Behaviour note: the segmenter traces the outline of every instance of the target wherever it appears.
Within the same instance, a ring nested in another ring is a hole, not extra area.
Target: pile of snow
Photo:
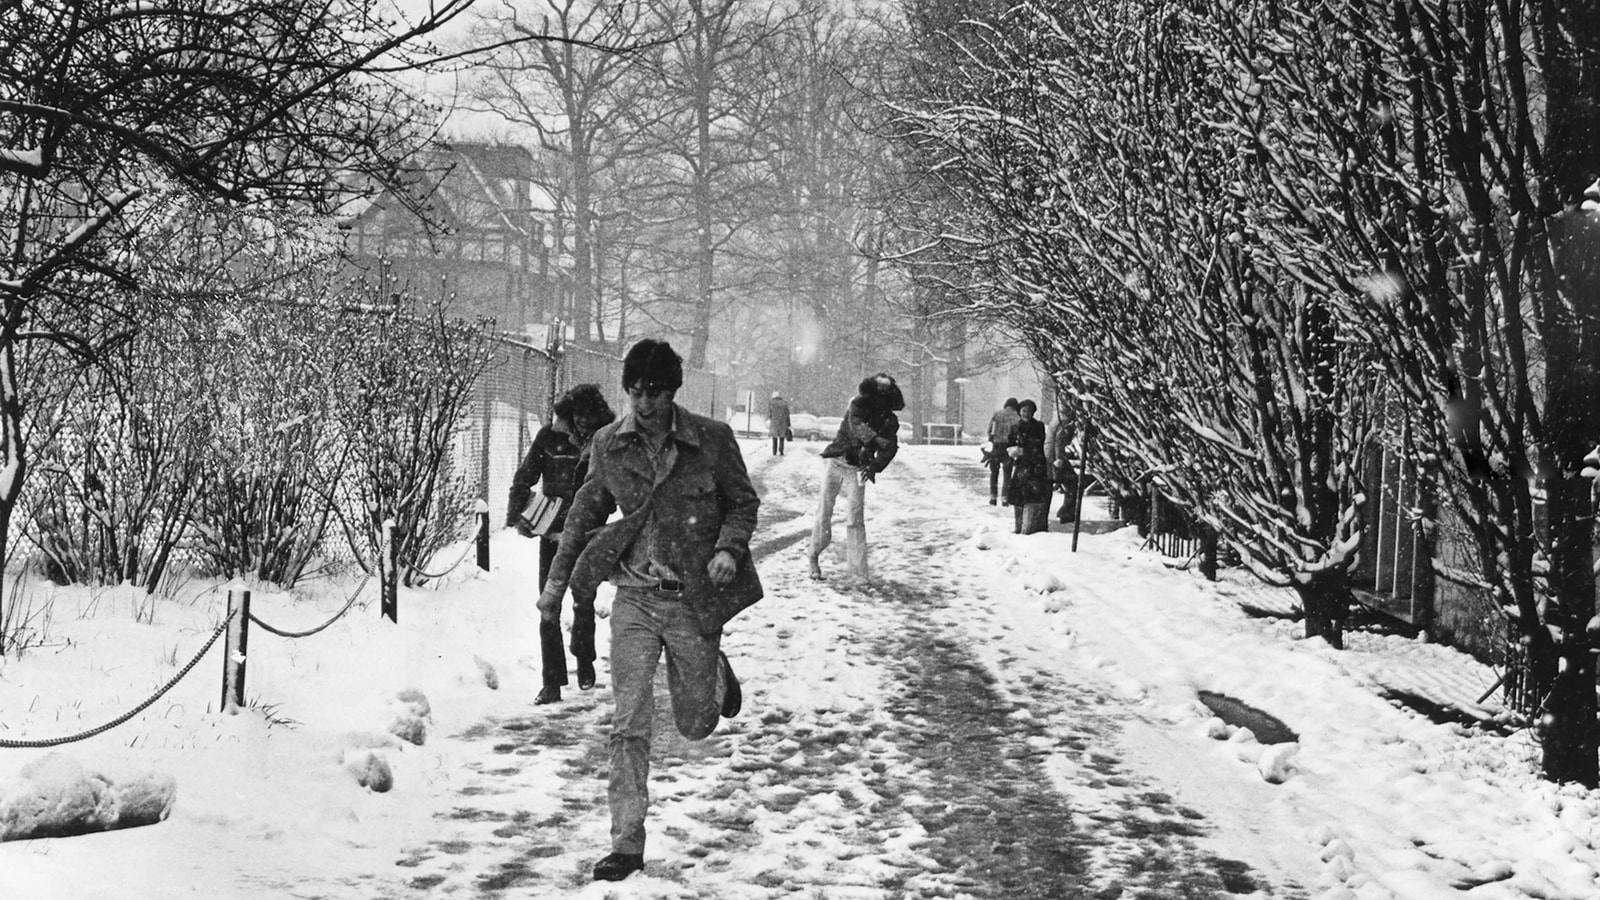
[[[23,766],[18,779],[0,788],[0,841],[61,837],[142,826],[164,821],[172,810],[178,785],[171,775],[150,773],[115,779],[90,770],[64,753],[52,752]]]

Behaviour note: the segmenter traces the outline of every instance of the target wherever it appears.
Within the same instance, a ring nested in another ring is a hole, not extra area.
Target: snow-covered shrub
[[[474,400],[475,388],[492,359],[489,323],[448,318],[444,303],[419,301],[402,294],[373,291],[392,300],[366,306],[349,321],[362,327],[344,329],[339,353],[354,362],[348,384],[334,399],[339,424],[350,441],[351,465],[339,511],[351,549],[367,571],[378,571],[385,520],[395,521],[395,548],[400,582],[412,587],[435,577],[425,567],[441,549],[464,538],[474,528],[477,485],[467,484],[455,453],[458,435]]]
[[[45,573],[58,583],[133,584],[154,591],[166,573],[188,525],[209,427],[203,409],[193,399],[206,391],[205,364],[182,320],[161,320],[117,346],[102,350],[91,363],[65,362],[34,367],[31,374],[41,382],[35,404],[26,412],[33,469],[20,503],[24,536],[42,556]]]
[[[214,388],[204,399],[213,435],[204,470],[204,484],[195,518],[196,546],[214,572],[227,576],[251,575],[289,588],[300,579],[319,555],[330,520],[337,485],[347,469],[348,443],[333,417],[333,397],[346,383],[351,362],[332,351],[341,341],[340,328],[347,327],[334,306],[317,302],[266,301],[241,303],[217,323]]]

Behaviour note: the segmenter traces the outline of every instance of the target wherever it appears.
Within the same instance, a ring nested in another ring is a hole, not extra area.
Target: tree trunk
[[[1313,574],[1304,581],[1296,581],[1295,589],[1301,601],[1305,616],[1305,634],[1307,638],[1321,637],[1334,649],[1344,649],[1343,634],[1349,606],[1349,590],[1346,572],[1342,569],[1328,569]]]
[[[575,135],[572,163],[573,245],[572,301],[569,317],[575,339],[582,345],[588,345],[595,336],[593,327],[595,303],[593,260],[594,256],[594,218],[589,162],[580,146],[580,139]]]
[[[26,471],[21,399],[17,377],[14,339],[7,335],[0,338],[0,608],[5,608],[5,614],[0,616],[0,623],[15,622],[14,611],[7,606],[18,601],[16,595],[6,590],[4,563],[9,557],[9,530]],[[0,630],[0,654],[8,648],[4,644],[11,636]]]
[[[1593,261],[1600,244],[1600,228],[1587,212],[1575,208],[1549,222],[1559,297],[1546,298],[1556,313],[1544,332],[1548,371],[1564,374],[1548,380],[1545,416],[1548,433],[1544,449],[1551,464],[1544,473],[1548,521],[1549,596],[1542,625],[1553,640],[1531,642],[1530,663],[1539,693],[1545,697],[1543,717],[1535,723],[1543,737],[1543,776],[1557,782],[1575,781],[1594,788],[1600,780],[1596,716],[1595,665],[1587,629],[1596,612],[1592,483],[1580,475],[1584,458],[1600,439],[1600,333],[1593,316],[1600,311],[1600,269]]]
[[[1416,538],[1411,589],[1411,609],[1412,623],[1421,633],[1432,636],[1436,626],[1437,615],[1436,596],[1437,579],[1432,563],[1438,552],[1438,543],[1440,508],[1438,475],[1429,467],[1418,467],[1417,499],[1420,517],[1416,525]]]
[[[1547,108],[1563,112],[1545,117],[1549,196],[1562,211],[1546,221],[1554,283],[1544,285],[1546,371],[1561,376],[1548,378],[1545,417],[1548,436],[1543,444],[1549,530],[1549,597],[1544,631],[1555,639],[1541,647],[1558,659],[1534,661],[1534,674],[1546,696],[1544,716],[1537,723],[1543,738],[1543,777],[1556,782],[1574,781],[1594,789],[1600,782],[1600,724],[1596,720],[1596,676],[1590,625],[1595,619],[1593,484],[1580,475],[1584,458],[1600,440],[1600,327],[1596,323],[1600,310],[1600,224],[1585,206],[1585,192],[1600,171],[1600,110],[1594,99],[1600,87],[1600,20],[1590,4],[1546,1],[1534,7],[1542,44],[1540,58],[1546,78]]]
[[[715,298],[714,282],[715,246],[712,230],[714,219],[714,187],[712,180],[714,146],[711,133],[712,97],[716,72],[711,39],[707,33],[708,23],[705,11],[696,6],[692,29],[693,51],[693,115],[696,131],[692,199],[696,231],[693,242],[696,261],[696,284],[695,311],[690,349],[684,364],[693,368],[703,368],[706,362]]]

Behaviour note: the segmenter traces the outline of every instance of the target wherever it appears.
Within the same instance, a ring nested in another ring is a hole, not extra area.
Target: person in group
[[[742,706],[742,691],[721,645],[723,626],[731,617],[761,598],[763,590],[749,550],[760,502],[730,426],[693,413],[673,402],[683,379],[682,359],[667,342],[646,338],[633,345],[623,359],[622,381],[631,408],[616,422],[598,431],[590,445],[588,476],[576,495],[538,608],[547,617],[556,615],[566,586],[589,591],[606,579],[616,587],[611,616],[610,662],[613,700],[608,793],[611,815],[611,852],[594,865],[596,880],[618,881],[643,868],[655,673],[664,650],[675,726],[690,741],[707,737],[722,718],[736,715]],[[622,518],[606,522],[613,504],[621,510]]]
[[[1014,441],[1012,434],[1019,420],[1017,399],[1013,397],[1005,400],[1001,408],[991,416],[987,438],[990,445],[987,458],[990,469],[990,506],[999,502],[1010,502],[1003,499],[1008,496],[1008,490],[1014,467],[1013,457],[1007,452]]]
[[[772,455],[785,455],[785,443],[789,438],[791,425],[790,406],[782,397],[780,392],[774,391],[769,401],[768,414],[768,421],[772,444]]]
[[[584,453],[594,432],[617,418],[597,384],[587,383],[571,387],[552,407],[552,421],[540,429],[514,475],[509,497],[508,524],[525,536],[539,539],[539,589],[543,592],[572,499],[585,474],[587,459]],[[594,592],[575,593],[571,648],[576,664],[579,690],[590,690],[596,684],[594,635],[595,631]],[[566,658],[562,646],[558,615],[553,621],[541,617],[539,628],[541,653],[542,687],[534,702],[542,705],[561,701],[561,688],[569,682]],[[564,501],[563,507],[545,532],[536,536],[522,516],[536,483],[544,495]]]
[[[888,466],[898,451],[898,419],[895,413],[905,408],[904,398],[894,378],[881,372],[860,382],[857,396],[851,400],[834,440],[821,452],[823,467],[818,508],[809,546],[809,568],[811,579],[821,579],[820,555],[832,542],[832,514],[841,489],[845,495],[846,549],[847,570],[851,578],[865,580],[869,576],[864,518],[865,485]]]
[[[1015,532],[1022,535],[1047,529],[1048,504],[1053,495],[1050,465],[1046,453],[1046,430],[1042,422],[1035,418],[1038,406],[1032,399],[1024,399],[1018,406],[1019,421],[1013,430],[1013,439],[1007,451],[1014,463],[1014,469],[1007,488],[1007,499],[1014,509]]]
[[[1064,411],[1058,410],[1058,415],[1050,431],[1048,455],[1052,463],[1052,473],[1056,489],[1062,492],[1064,499],[1058,514],[1058,520],[1062,523],[1069,523],[1075,520],[1077,512],[1079,477],[1072,458],[1072,443],[1076,435],[1072,420]]]

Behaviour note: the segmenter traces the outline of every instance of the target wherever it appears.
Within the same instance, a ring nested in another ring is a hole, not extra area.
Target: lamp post
[[[962,441],[962,436],[964,432],[965,419],[964,414],[965,385],[971,380],[964,376],[954,378],[953,382],[958,386],[958,409],[957,432],[954,441],[959,445]]]

